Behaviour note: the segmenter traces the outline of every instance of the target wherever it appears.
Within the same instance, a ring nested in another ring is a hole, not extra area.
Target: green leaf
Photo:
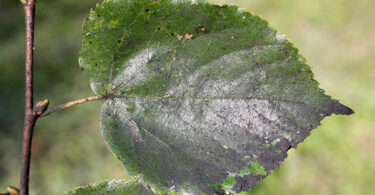
[[[102,109],[101,123],[102,133],[107,144],[120,161],[124,164],[130,175],[148,185],[158,193],[170,192],[199,194],[204,193],[210,194],[217,193],[247,191],[278,167],[287,156],[287,151],[301,142],[309,135],[311,130],[320,125],[320,121],[330,114],[353,114],[352,110],[327,96],[314,79],[310,68],[298,51],[284,36],[279,35],[262,18],[240,10],[234,6],[219,6],[201,2],[193,4],[189,1],[153,0],[107,0],[91,12],[83,27],[83,41],[80,56],[80,65],[89,79],[93,90],[107,99]]]
[[[67,192],[65,192],[65,195],[86,195],[90,194],[101,195],[116,195],[121,194],[142,195],[150,195],[155,194],[139,183],[135,183],[134,181],[114,180],[109,182],[108,181],[104,181],[86,186],[71,190]]]

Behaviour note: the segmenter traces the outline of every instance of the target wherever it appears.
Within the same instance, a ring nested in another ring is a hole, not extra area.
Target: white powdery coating
[[[189,3],[193,4],[198,2],[202,2],[205,0],[173,0],[174,3]]]
[[[277,102],[277,107],[273,101],[258,99],[252,99],[250,93],[239,89],[248,87],[252,80],[261,80],[266,78],[267,67],[272,65],[265,65],[252,69],[247,59],[253,55],[255,51],[259,53],[271,48],[277,48],[277,45],[265,45],[242,50],[225,55],[199,68],[190,76],[178,85],[171,88],[166,94],[168,96],[180,97],[176,99],[137,99],[134,103],[136,108],[141,108],[146,104],[152,104],[152,109],[158,113],[153,120],[158,126],[158,133],[165,134],[172,134],[181,140],[185,140],[190,142],[198,147],[203,143],[202,139],[212,139],[229,148],[236,150],[243,150],[239,144],[248,142],[249,133],[259,137],[267,137],[272,134],[273,136],[277,135],[290,140],[290,135],[280,129],[289,126],[280,117],[276,109],[284,104],[281,102]],[[247,67],[247,70],[234,78],[229,80],[220,79],[220,75],[216,79],[202,80],[208,72],[215,70],[219,74],[222,74],[229,71],[233,71],[237,67]],[[148,50],[140,53],[136,61],[145,66],[148,61],[152,56],[148,55],[152,52]],[[119,108],[127,108],[126,100],[115,99]],[[163,105],[162,101],[175,101],[175,105],[180,107],[170,107]],[[139,68],[129,67],[130,75],[134,74]],[[122,113],[125,118],[129,118],[129,114]],[[137,109],[135,115],[139,114],[142,109]],[[141,78],[148,76],[144,70],[145,76],[136,75]],[[189,64],[194,62],[194,60],[184,62]],[[237,94],[239,91],[245,94]],[[131,122],[136,125],[134,121]]]
[[[270,135],[282,137],[290,139],[288,133],[281,130],[280,127],[285,127],[288,125],[281,120],[275,109],[273,103],[268,100],[242,99],[213,99],[209,100],[195,99],[169,100],[171,99],[157,100],[136,99],[132,101],[137,109],[132,115],[136,116],[142,112],[144,105],[151,105],[157,114],[153,120],[158,127],[158,133],[152,136],[158,137],[158,134],[170,134],[176,137],[176,140],[184,140],[188,142],[198,150],[188,152],[201,158],[207,158],[203,150],[200,155],[198,154],[199,148],[203,149],[207,142],[201,140],[214,140],[220,144],[237,151],[238,153],[242,153],[241,143],[248,143],[249,134],[259,137],[267,137]],[[127,100],[119,99],[115,99],[116,106],[126,108]],[[131,126],[135,128],[139,131],[138,127],[130,118],[130,114],[122,113],[118,113],[130,121],[126,123],[132,122]],[[165,146],[169,144],[160,140]],[[163,105],[164,101],[169,106]]]
[[[213,61],[209,64],[203,66],[197,70],[183,82],[182,82],[177,86],[173,88],[166,93],[167,96],[171,95],[180,96],[194,96],[194,94],[197,89],[197,85],[201,82],[201,78],[204,77],[204,74],[212,69],[213,65],[217,69],[224,69],[229,63],[233,64],[238,63],[243,63],[240,58],[241,54],[239,53],[247,51],[242,51],[238,52],[234,52],[223,56],[218,59]],[[218,93],[224,94],[231,91],[236,90],[234,86],[239,84],[241,81],[241,77],[235,81],[230,82],[223,80],[210,80],[206,81],[199,87],[198,96],[202,97],[206,96],[207,97],[215,97],[219,95]],[[246,52],[250,52],[249,50]]]
[[[267,45],[263,46],[259,46],[230,53],[223,56],[201,67],[183,81],[176,86],[170,89],[166,94],[166,96],[177,96],[192,97],[196,96],[201,97],[225,97],[229,96],[234,97],[238,95],[244,98],[243,94],[246,93],[246,89],[249,89],[249,85],[253,85],[252,81],[256,80],[260,81],[266,78],[266,72],[269,67],[278,64],[266,64],[258,68],[252,69],[253,64],[249,64],[249,60],[254,53],[254,51],[263,52],[271,48],[277,48],[279,45]],[[222,75],[228,74],[231,71],[233,75],[236,67],[249,67],[244,72],[240,72],[235,79],[229,79],[216,78],[208,80],[205,80],[207,73],[212,72]],[[251,92],[247,91],[247,97],[251,96]]]
[[[131,129],[126,129],[135,137],[136,137],[141,140],[142,139],[140,135],[139,129],[137,124],[132,120],[131,119],[127,112],[127,109],[129,105],[120,99],[115,99],[113,103],[112,101],[111,103],[116,112],[122,120],[122,124],[126,124],[126,125],[130,126]],[[122,128],[125,129],[127,128]]]
[[[110,191],[114,190],[118,187],[120,187],[124,185],[124,180],[113,180],[108,182],[107,190]]]
[[[124,83],[124,81],[128,81],[131,79],[135,79],[133,78],[132,78],[135,74],[141,71],[143,72],[147,65],[149,61],[153,56],[155,52],[155,48],[149,47],[141,51],[135,56],[133,57],[123,65],[123,71],[119,74],[115,78],[112,83],[113,86],[118,86]],[[141,80],[145,81],[146,77],[143,77],[139,76],[136,78],[142,78],[138,80]]]
[[[116,76],[112,83],[113,88],[119,88],[123,90],[130,88],[134,86],[143,85],[141,84],[146,83],[159,73],[157,73],[150,68],[153,62],[150,62],[154,59],[157,59],[162,56],[172,51],[171,47],[159,44],[154,46],[150,46],[142,50],[123,65],[123,71]]]
[[[279,41],[283,41],[287,40],[285,35],[279,34],[276,35],[276,40]]]
[[[90,86],[94,92],[98,94],[99,92],[98,88],[99,89],[97,86],[97,83],[93,80],[95,79],[90,79],[90,83],[89,81],[90,85]]]
[[[252,81],[260,81],[267,78],[267,72],[269,68],[280,63],[284,63],[284,59],[260,65],[256,62],[254,57],[258,57],[269,52],[283,50],[283,45],[273,44],[269,45],[263,45],[247,48],[224,55],[198,68],[190,75],[170,87],[165,95],[173,98],[115,98],[115,105],[120,111],[121,118],[124,118],[123,123],[130,123],[133,135],[138,137],[140,142],[142,141],[140,130],[169,148],[182,148],[189,144],[189,149],[185,153],[205,161],[210,161],[207,151],[210,147],[206,144],[211,142],[224,148],[234,150],[239,154],[248,153],[248,147],[255,147],[249,139],[256,139],[261,140],[274,137],[278,137],[291,140],[289,133],[285,131],[288,127],[287,121],[283,121],[283,114],[279,109],[289,107],[288,103],[264,99],[253,98],[252,90],[267,87],[266,85],[255,86]],[[150,63],[162,63],[156,61],[150,62],[152,58],[156,58],[166,52],[173,53],[173,50],[163,50],[145,49],[136,56],[129,64],[125,66],[124,73],[118,76],[119,80],[137,76],[127,83],[126,88],[137,85],[156,74],[151,68],[159,65]],[[193,58],[179,58],[159,67],[171,68],[176,67],[193,67],[197,61]],[[149,127],[139,127],[134,120],[150,120],[158,127],[154,129],[146,129]],[[141,113],[147,108],[156,113],[149,119]],[[126,108],[131,103],[136,109],[129,113]],[[171,135],[175,140],[169,140],[164,135]],[[175,72],[181,70],[176,68]]]

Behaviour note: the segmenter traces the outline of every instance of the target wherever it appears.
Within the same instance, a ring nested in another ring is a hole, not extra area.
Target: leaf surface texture
[[[201,2],[161,0],[157,1],[149,0],[132,1],[128,0],[109,0],[97,6],[84,23],[82,48],[80,52],[80,65],[89,79],[94,93],[108,97],[102,109],[101,120],[103,137],[109,147],[133,177],[150,186],[155,192],[162,193],[221,194],[226,192],[233,193],[249,190],[258,182],[272,172],[287,156],[287,151],[301,142],[309,135],[311,130],[319,126],[322,119],[331,114],[353,114],[352,110],[327,96],[314,79],[310,68],[294,46],[283,36],[276,33],[265,20],[232,6],[219,6]]]

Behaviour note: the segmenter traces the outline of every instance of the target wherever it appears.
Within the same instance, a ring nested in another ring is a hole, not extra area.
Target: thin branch
[[[20,195],[28,195],[29,183],[30,160],[31,154],[31,150],[32,136],[35,122],[39,116],[33,115],[33,58],[34,36],[34,27],[35,5],[35,0],[27,0],[24,6],[25,17],[26,37],[26,42],[25,65],[25,106],[24,127],[22,149],[21,171],[20,186]]]
[[[101,100],[102,100],[106,97],[102,96],[91,96],[93,97],[88,97],[73,101],[63,104],[57,106],[52,108],[48,109],[39,116],[43,117],[48,116],[50,114],[56,111],[58,111],[64,109],[80,104],[92,101]]]
[[[26,41],[25,64],[25,106],[24,127],[22,147],[21,173],[20,184],[20,195],[29,195],[29,179],[30,165],[31,153],[32,137],[36,120],[41,116],[46,116],[53,112],[86,102],[104,99],[104,97],[98,96],[89,97],[78,100],[71,102],[46,110],[48,106],[48,100],[39,101],[34,107],[33,102],[33,60],[34,38],[34,26],[35,8],[36,0],[21,0],[22,4],[23,3],[25,15]]]

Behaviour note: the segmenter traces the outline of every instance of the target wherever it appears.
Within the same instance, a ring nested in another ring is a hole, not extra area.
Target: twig
[[[35,0],[27,0],[24,6],[25,17],[26,37],[25,70],[25,106],[24,127],[22,149],[21,171],[20,186],[20,195],[28,195],[29,177],[30,164],[31,150],[32,136],[35,122],[38,116],[33,114],[33,57],[34,35],[34,27],[35,5]]]
[[[91,96],[93,97],[88,97],[73,101],[63,104],[57,106],[47,110],[40,115],[42,117],[43,117],[47,116],[53,112],[68,108],[76,105],[92,101],[100,100],[104,99],[104,96]]]
[[[20,195],[29,195],[29,181],[30,163],[31,153],[32,137],[35,124],[36,120],[41,116],[46,116],[56,111],[71,107],[75,105],[81,104],[87,102],[104,99],[106,97],[98,96],[89,97],[63,104],[50,109],[46,110],[48,106],[49,102],[47,99],[40,101],[34,106],[33,103],[33,59],[34,37],[34,24],[35,8],[36,0],[21,0],[22,4],[23,3],[25,15],[26,39],[25,67],[25,106],[24,127],[22,147],[21,173],[20,184]]]

